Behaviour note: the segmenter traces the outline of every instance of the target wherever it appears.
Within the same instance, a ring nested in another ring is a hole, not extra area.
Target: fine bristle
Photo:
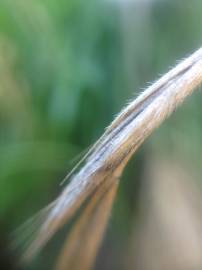
[[[201,84],[202,80],[202,49],[200,49],[187,58],[149,87],[125,108],[121,112],[107,129],[103,135],[91,148],[83,158],[70,173],[71,178],[69,183],[55,201],[27,223],[24,227],[29,227],[28,236],[24,237],[31,240],[25,240],[26,251],[23,254],[23,261],[27,262],[31,260],[51,238],[63,225],[67,223],[85,201],[89,199],[89,204],[86,208],[70,234],[70,243],[65,244],[63,251],[68,250],[81,255],[82,245],[77,249],[74,248],[73,240],[78,241],[81,231],[85,230],[85,234],[80,237],[89,237],[86,241],[89,245],[86,249],[91,246],[99,246],[115,194],[117,180],[121,175],[124,168],[130,158],[138,148],[152,132],[156,128],[183,102],[185,98],[191,94],[195,88]],[[91,224],[98,224],[102,216],[103,218],[103,223],[99,223],[101,227],[97,226],[98,233],[98,237],[95,242],[90,240],[92,236],[89,230],[96,231],[96,225]],[[63,269],[61,265],[67,265],[66,259],[61,255],[58,265],[58,269]],[[112,181],[111,187],[102,194],[101,191],[105,183]],[[91,266],[91,257],[86,265]],[[76,171],[82,162],[81,170]],[[90,222],[95,219],[95,223]],[[96,212],[93,211],[95,206]],[[85,270],[89,268],[86,266]],[[98,200],[98,202],[93,201]]]

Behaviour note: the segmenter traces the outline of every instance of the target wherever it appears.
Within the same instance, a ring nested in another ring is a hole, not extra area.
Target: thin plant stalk
[[[56,265],[56,270],[62,270],[69,269],[80,270],[82,264],[82,270],[86,270],[90,269],[94,262],[98,248],[101,242],[102,236],[105,230],[106,226],[111,210],[112,205],[115,197],[118,185],[119,179],[112,178],[108,180],[110,181],[105,181],[102,185],[98,187],[90,199],[89,202],[77,221],[72,230],[68,236],[63,247]]]
[[[183,102],[186,97],[192,94],[193,90],[202,83],[202,47],[194,53],[178,64],[172,69],[149,87],[134,100],[129,103],[120,113],[106,130],[103,135],[93,146],[82,161],[84,164],[78,172],[74,172],[74,175],[70,175],[70,183],[66,186],[45,218],[41,225],[36,231],[35,237],[26,250],[23,257],[23,261],[29,261],[49,240],[75,213],[86,200],[97,190],[101,187],[104,182],[114,178],[120,177],[125,166],[130,158],[138,148],[152,132],[156,128]]]

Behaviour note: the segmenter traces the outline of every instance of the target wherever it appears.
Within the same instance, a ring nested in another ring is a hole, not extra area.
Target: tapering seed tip
[[[58,198],[56,203],[42,223],[37,232],[36,237],[29,247],[26,254],[29,254],[29,259],[37,253],[63,224],[68,221],[71,216],[75,213],[84,201],[94,192],[97,187],[120,167],[124,168],[126,162],[137,149],[156,127],[160,125],[173,111],[198,85],[202,83],[202,47],[200,49],[180,63],[148,88],[135,100],[124,109],[112,123],[103,135],[84,158],[86,162],[79,172],[74,175],[70,183]]]

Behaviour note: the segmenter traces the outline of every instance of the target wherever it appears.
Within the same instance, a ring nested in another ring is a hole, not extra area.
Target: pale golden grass
[[[88,202],[70,235],[63,248],[61,255],[57,264],[57,269],[87,269],[91,266],[104,231],[116,191],[118,180],[127,162],[137,149],[152,132],[157,127],[183,102],[186,97],[192,93],[195,88],[201,84],[202,80],[202,49],[200,49],[180,63],[145,90],[138,98],[133,101],[120,113],[106,130],[102,137],[97,141],[87,154],[82,161],[84,163],[80,170],[69,175],[71,181],[64,189],[52,206],[37,229],[33,239],[26,250],[23,256],[23,261],[27,262],[32,259],[58,230],[71,218],[84,202],[88,199]],[[77,254],[72,257],[71,254]]]
[[[67,238],[60,254],[56,267],[57,270],[69,269],[80,270],[82,264],[82,270],[86,270],[90,268],[93,263],[95,259],[97,250],[98,248],[107,223],[115,196],[118,185],[118,179],[112,178],[106,181],[97,188],[86,207]]]

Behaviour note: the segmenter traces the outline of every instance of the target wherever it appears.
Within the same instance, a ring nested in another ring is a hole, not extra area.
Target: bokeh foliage
[[[179,59],[201,46],[202,1],[117,1],[45,0],[1,0],[0,5],[0,147],[0,217],[9,232],[25,219],[53,199],[61,189],[59,184],[72,165],[70,161],[96,140],[125,103],[151,81],[164,72]],[[136,199],[139,183],[139,177],[144,169],[144,157],[151,146],[161,153],[166,153],[185,157],[200,173],[202,124],[201,93],[198,93],[187,102],[149,141],[139,152],[126,171],[115,207],[113,222],[109,230],[109,239],[113,239],[114,245],[109,241],[112,249],[120,253],[124,252],[122,242],[126,242],[130,232],[130,226],[136,217]],[[119,269],[116,264],[102,264],[108,269]]]

